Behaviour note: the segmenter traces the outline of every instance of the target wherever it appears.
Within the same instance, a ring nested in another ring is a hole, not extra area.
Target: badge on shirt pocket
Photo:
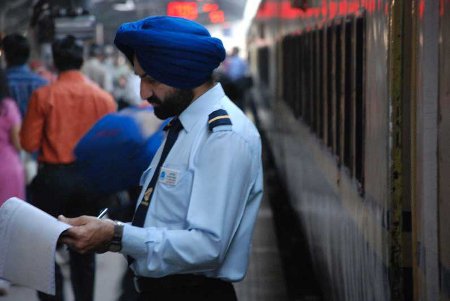
[[[158,181],[167,185],[174,186],[176,185],[179,179],[180,175],[180,171],[178,170],[171,169],[162,167],[161,170]]]

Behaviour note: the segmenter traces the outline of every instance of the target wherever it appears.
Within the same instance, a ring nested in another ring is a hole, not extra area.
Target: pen
[[[104,217],[108,211],[108,208],[106,208],[102,210],[97,217],[97,219],[100,219]]]

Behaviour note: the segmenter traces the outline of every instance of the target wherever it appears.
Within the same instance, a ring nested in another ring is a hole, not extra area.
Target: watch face
[[[122,245],[118,244],[111,243],[109,247],[109,251],[112,252],[119,252],[121,250],[121,246]]]

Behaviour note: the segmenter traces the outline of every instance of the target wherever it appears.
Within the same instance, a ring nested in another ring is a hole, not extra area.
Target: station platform
[[[288,300],[287,289],[283,272],[280,254],[277,245],[274,224],[273,214],[266,194],[265,193],[259,212],[254,234],[252,250],[248,272],[246,278],[241,282],[234,284],[239,301],[283,301]]]

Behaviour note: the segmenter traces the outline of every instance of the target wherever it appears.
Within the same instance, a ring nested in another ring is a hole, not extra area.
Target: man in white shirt
[[[88,78],[94,82],[103,89],[110,93],[114,92],[113,91],[113,78],[111,74],[106,66],[103,62],[103,56],[102,49],[99,45],[93,44],[90,48],[90,56],[84,63],[81,70]]]

